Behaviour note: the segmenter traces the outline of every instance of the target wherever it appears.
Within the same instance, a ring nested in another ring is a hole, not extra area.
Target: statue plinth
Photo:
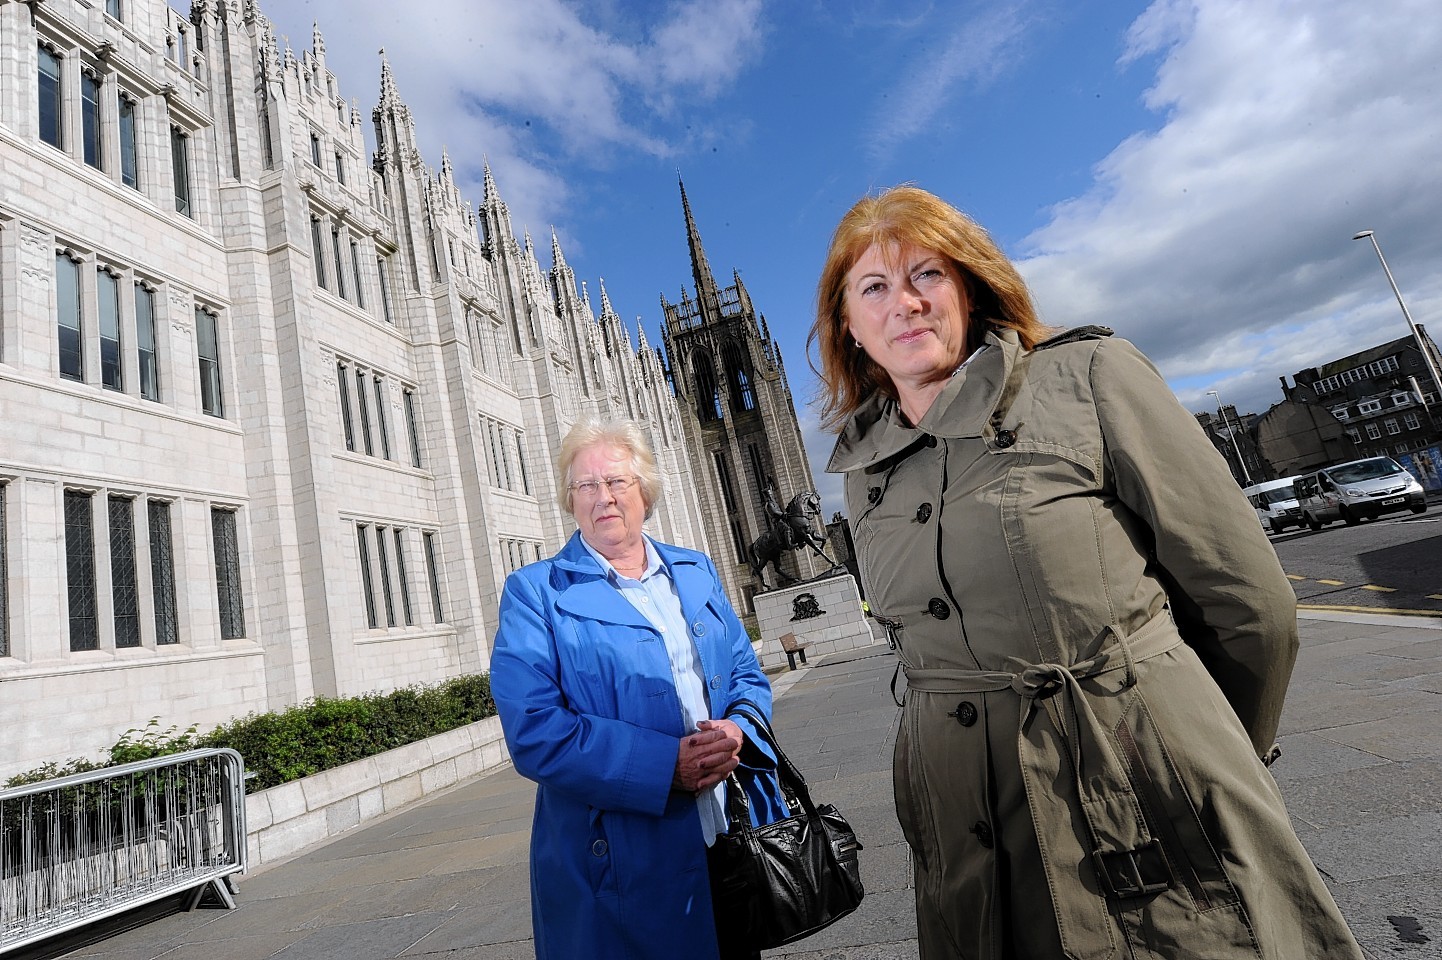
[[[788,585],[755,595],[753,600],[762,641],[761,659],[764,665],[786,660],[779,638],[785,633],[794,633],[799,643],[808,644],[807,655],[810,661],[835,652],[868,646],[876,642],[861,605],[861,600],[855,579],[847,572]]]

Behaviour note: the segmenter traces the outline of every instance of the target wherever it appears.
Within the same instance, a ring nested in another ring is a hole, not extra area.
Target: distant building
[[[848,519],[839,511],[834,513],[831,521],[826,524],[828,546],[839,565],[844,566],[857,582],[858,587],[864,598],[865,592],[860,576],[859,562],[856,556],[854,542]]]
[[[753,614],[751,598],[759,587],[748,564],[750,544],[769,528],[765,508],[767,485],[773,483],[782,507],[795,496],[815,488],[780,350],[769,334],[765,316],[757,312],[738,273],[733,270],[733,284],[721,288],[714,279],[683,184],[680,190],[696,296],[683,287],[680,301],[674,304],[661,297],[664,314],[663,340],[669,377],[679,406],[687,450],[695,476],[705,480],[696,491],[716,566],[732,598],[739,598],[738,612],[749,620]],[[825,569],[809,551],[797,550],[783,556],[781,565],[791,576],[808,577]]]
[[[1303,385],[1289,387],[1284,376],[1281,380],[1285,399],[1271,408],[1257,420],[1255,434],[1259,448],[1275,477],[1288,477],[1310,472],[1328,465],[1359,458],[1361,454],[1357,445],[1343,424],[1324,406],[1318,403],[1310,388]]]
[[[1195,414],[1196,420],[1225,461],[1238,485],[1243,487],[1273,478],[1271,467],[1258,446],[1253,429],[1257,414],[1239,414],[1234,405],[1228,404],[1221,409],[1221,415],[1208,410]]]
[[[1357,446],[1357,456],[1400,455],[1426,449],[1442,442],[1442,431],[1427,413],[1431,407],[1435,416],[1442,417],[1437,405],[1442,396],[1442,387],[1432,379],[1416,339],[1409,335],[1316,367],[1299,371],[1293,376],[1298,386],[1308,388],[1317,401],[1337,419]],[[1435,364],[1442,365],[1436,345],[1419,324],[1423,341]],[[1418,389],[1426,403],[1418,402]]]

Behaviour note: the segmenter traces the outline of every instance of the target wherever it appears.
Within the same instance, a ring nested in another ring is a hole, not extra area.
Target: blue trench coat
[[[683,729],[682,712],[661,634],[606,579],[576,533],[555,557],[516,570],[505,582],[491,667],[492,690],[516,770],[538,784],[531,842],[531,891],[537,960],[716,958],[717,950],[705,847],[694,797],[671,787]],[[700,659],[713,720],[721,718],[736,699],[750,699],[770,715],[772,692],[710,561],[703,553],[652,541],[673,580]],[[781,815],[778,787],[774,794],[752,796],[753,818],[766,822]],[[742,762],[762,768],[775,758],[757,755],[748,723],[732,717],[748,735]]]

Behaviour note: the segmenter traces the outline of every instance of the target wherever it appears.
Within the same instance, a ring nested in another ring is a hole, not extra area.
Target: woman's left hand
[[[739,754],[745,739],[740,727],[730,720],[700,720],[697,725],[697,734],[711,734],[705,737],[697,737],[693,734],[683,739],[682,757],[678,758],[678,768],[674,784],[679,787],[696,793],[709,789],[724,780],[739,764]],[[687,745],[699,747],[688,759]]]
[[[711,774],[703,778],[698,790],[708,789],[726,778],[739,764],[739,754],[745,742],[745,734],[736,723],[727,719],[715,720],[702,720],[697,723],[698,731],[719,730],[725,733],[727,739],[722,743],[734,744],[729,755]]]
[[[738,756],[745,741],[745,734],[736,723],[728,719],[719,720],[700,720],[697,725],[698,730],[704,731],[714,729],[718,729],[724,731],[727,738],[736,744],[732,753],[733,757]]]

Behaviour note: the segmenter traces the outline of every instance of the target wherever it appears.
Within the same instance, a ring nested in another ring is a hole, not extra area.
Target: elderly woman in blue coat
[[[579,528],[555,557],[523,567],[506,580],[491,667],[492,690],[517,771],[537,782],[530,865],[535,948],[538,960],[755,957],[747,945],[731,942],[730,926],[713,914],[708,852],[725,831],[725,779],[740,763],[761,773],[748,788],[754,817],[764,822],[780,816],[779,790],[765,789],[775,759],[749,736],[746,720],[727,711],[738,700],[748,700],[770,717],[771,690],[709,559],[699,552],[653,541],[642,530],[660,491],[653,453],[641,430],[631,422],[577,425],[563,441],[557,466],[562,503]]]

